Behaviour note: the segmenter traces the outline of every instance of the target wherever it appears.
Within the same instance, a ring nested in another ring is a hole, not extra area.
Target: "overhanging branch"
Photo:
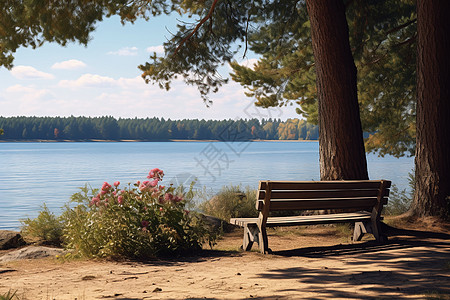
[[[176,55],[179,50],[184,44],[184,43],[192,37],[198,30],[207,20],[211,19],[213,13],[218,0],[214,0],[208,13],[197,25],[191,33],[184,38],[183,39],[177,47],[174,52],[173,55]]]
[[[391,29],[385,33],[387,34],[385,35],[388,35],[394,32],[396,32],[416,22],[417,20],[417,18],[415,18],[403,24]]]

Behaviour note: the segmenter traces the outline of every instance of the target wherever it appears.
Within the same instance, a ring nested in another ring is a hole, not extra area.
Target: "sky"
[[[176,29],[177,16],[161,16],[147,21],[141,20],[133,24],[122,25],[118,17],[112,17],[97,24],[96,30],[92,33],[90,42],[87,46],[71,43],[65,47],[47,43],[38,49],[20,48],[15,54],[14,68],[10,70],[0,67],[0,116],[6,117],[15,116],[113,116],[117,118],[132,118],[161,117],[173,119],[201,119],[274,118],[285,119],[299,117],[295,112],[295,106],[268,109],[256,108],[252,99],[245,96],[243,87],[232,81],[221,88],[219,92],[209,95],[214,104],[209,108],[205,106],[196,87],[190,86],[179,80],[173,82],[170,91],[161,90],[158,86],[145,83],[137,66],[149,61],[149,57],[154,51],[162,55],[162,44]],[[256,57],[250,53],[245,59],[240,55],[235,58],[238,62],[252,66]],[[227,64],[220,72],[223,77],[229,77],[230,68]]]

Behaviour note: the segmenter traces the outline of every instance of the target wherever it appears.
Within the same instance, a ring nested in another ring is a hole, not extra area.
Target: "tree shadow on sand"
[[[374,240],[362,243],[319,247],[309,247],[272,252],[274,255],[289,257],[304,257],[324,260],[324,264],[337,259],[347,267],[322,267],[321,269],[304,267],[295,267],[280,269],[272,269],[257,275],[263,278],[277,281],[285,279],[296,279],[305,288],[298,289],[294,287],[289,291],[304,292],[314,292],[316,296],[312,299],[336,298],[357,299],[379,299],[387,298],[404,299],[409,298],[413,295],[418,296],[422,299],[450,299],[450,235],[445,233],[399,229],[387,226],[389,241],[385,244],[377,244]]]
[[[207,250],[201,250],[193,253],[183,254],[172,256],[162,256],[157,258],[143,259],[135,259],[115,260],[124,264],[130,264],[132,265],[139,264],[157,266],[174,266],[183,264],[188,263],[195,263],[207,261],[211,261],[215,259],[219,259],[225,257],[237,257],[242,256],[242,253],[237,251],[230,251],[216,250],[211,249]]]

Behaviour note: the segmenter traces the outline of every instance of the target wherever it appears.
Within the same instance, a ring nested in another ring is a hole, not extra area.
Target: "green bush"
[[[390,191],[390,195],[388,203],[384,210],[385,214],[390,215],[399,215],[408,211],[412,203],[415,191],[415,180],[414,169],[412,172],[408,174],[409,176],[408,180],[408,184],[410,188],[409,192],[406,191],[406,189],[400,190],[398,188],[395,184],[393,184]]]
[[[256,195],[256,190],[251,190],[248,186],[243,193],[240,186],[230,186],[225,186],[215,195],[208,200],[200,204],[200,210],[207,214],[227,221],[231,218],[242,217],[256,217],[258,213],[255,207]]]
[[[61,245],[63,228],[64,226],[60,218],[56,217],[52,212],[51,213],[45,204],[44,204],[38,216],[34,219],[26,218],[28,219],[21,220],[22,226],[21,234],[26,238],[36,238],[47,244]]]
[[[201,249],[203,242],[214,243],[214,237],[208,230],[196,213],[185,210],[187,200],[172,187],[165,187],[159,184],[164,174],[160,169],[153,169],[147,177],[151,180],[136,183],[121,189],[119,182],[115,182],[112,186],[105,182],[100,190],[85,187],[71,197],[72,202],[77,204],[73,207],[67,205],[62,217],[64,224],[64,239],[67,248],[74,249],[74,253],[86,257],[115,257],[146,258],[183,253]]]

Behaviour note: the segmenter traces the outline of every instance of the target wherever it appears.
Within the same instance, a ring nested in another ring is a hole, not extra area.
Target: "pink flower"
[[[120,183],[121,182],[117,181],[115,182],[114,183],[115,188],[116,187],[120,185]]]
[[[108,193],[106,190],[103,190],[99,193],[102,195],[104,195]]]
[[[164,200],[166,201],[170,201],[173,200],[173,195],[170,193],[166,193],[164,196]]]
[[[101,200],[97,197],[93,197],[90,203],[91,207],[93,205],[97,205],[97,203]]]
[[[139,190],[142,191],[147,191],[149,188],[148,183],[149,185],[149,181],[146,181],[142,182],[139,186]]]
[[[119,204],[122,204],[123,202],[123,196],[120,195],[120,197],[119,195],[117,199]]]
[[[148,226],[149,225],[149,221],[143,220],[141,223],[142,227],[144,227],[144,228]]]
[[[158,209],[162,212],[164,209],[161,207]]]
[[[176,196],[175,198],[174,196],[173,202],[177,203],[182,201],[184,199],[182,197]]]
[[[152,181],[146,181],[142,182],[139,186],[139,189],[142,191],[151,191],[152,188],[156,186],[159,180],[160,179],[156,179]]]
[[[104,182],[101,189],[103,191],[107,191],[111,188],[111,184],[110,186],[107,182]]]
[[[150,171],[148,176],[146,177],[150,179],[153,179],[151,178],[156,179],[156,178],[162,180],[163,176],[164,176],[164,172],[158,168],[155,168]]]

